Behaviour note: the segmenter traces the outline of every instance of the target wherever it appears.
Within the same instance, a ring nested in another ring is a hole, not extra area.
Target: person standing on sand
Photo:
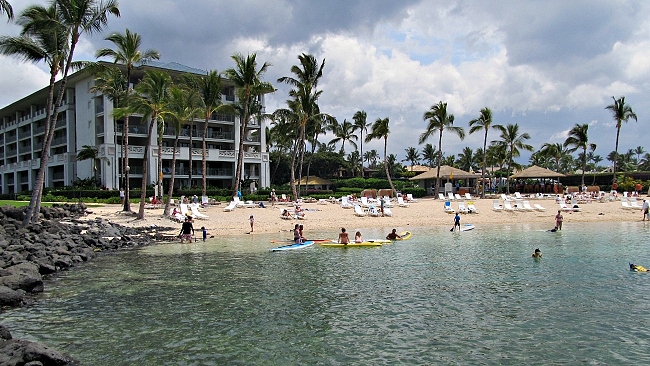
[[[186,240],[187,240],[191,243],[192,242],[192,238],[194,234],[194,229],[190,218],[188,216],[183,223],[182,226],[180,234],[181,238],[181,244]]]
[[[558,212],[556,216],[555,215],[556,225],[557,230],[561,230],[562,229],[563,217],[560,210],[558,210]]]
[[[276,196],[275,189],[272,189],[270,196],[271,202],[272,207],[274,207],[275,202],[277,198]]]
[[[205,242],[207,238],[207,229],[203,226],[201,227],[203,240]]]
[[[251,214],[249,220],[250,222],[251,232],[253,232],[255,219],[254,220],[254,216],[255,215]]]
[[[646,219],[647,217],[650,221],[649,211],[650,207],[650,202],[649,204],[648,200],[644,199],[643,202],[642,208],[643,212],[643,221],[647,220]]]

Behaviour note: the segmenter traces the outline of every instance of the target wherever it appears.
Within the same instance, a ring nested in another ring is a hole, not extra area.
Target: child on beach
[[[249,220],[250,222],[251,232],[253,232],[254,224],[255,218],[254,220],[254,216],[255,215],[251,214]]]
[[[203,241],[205,242],[207,238],[208,232],[207,234],[207,230],[206,228],[202,226],[201,228],[202,232]]]
[[[360,231],[357,231],[355,235],[355,243],[361,243],[363,242],[362,233],[361,235]]]

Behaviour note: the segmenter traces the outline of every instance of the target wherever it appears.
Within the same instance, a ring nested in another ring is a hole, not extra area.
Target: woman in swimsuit
[[[361,243],[363,242],[362,233],[361,235],[360,231],[357,231],[355,235],[355,243]]]

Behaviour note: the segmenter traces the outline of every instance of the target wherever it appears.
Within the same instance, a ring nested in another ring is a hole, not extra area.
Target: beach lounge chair
[[[521,196],[520,192],[514,192],[515,198],[518,199],[523,199],[522,194]]]
[[[515,210],[515,208],[511,205],[510,201],[504,201],[503,206],[504,210],[507,211],[514,212]]]
[[[360,205],[363,207],[369,207],[370,205],[366,196],[361,196],[360,199]]]
[[[201,220],[205,220],[209,219],[209,216],[199,212],[198,209],[198,204],[196,203],[194,203],[190,205],[190,209],[192,213],[192,216],[196,218]]]
[[[445,198],[443,194],[442,193],[438,193],[439,199],[441,200],[445,200]]]
[[[448,195],[448,199],[451,201],[453,201],[455,198],[453,194],[454,193],[448,192],[447,195]]]
[[[354,212],[356,216],[363,217],[367,215],[364,211],[360,205],[354,205]]]
[[[499,201],[500,200],[493,200],[493,205],[492,209],[495,211],[502,211],[503,209]]]
[[[181,215],[186,216],[189,214],[188,205],[183,203],[179,204]]]
[[[290,212],[287,208],[279,208],[280,212],[280,217],[285,220],[291,220],[293,217]]]
[[[206,195],[207,196],[202,196],[201,199],[201,203],[203,207],[204,205],[204,207],[209,205],[210,204],[209,199],[210,198]]]
[[[539,204],[535,203],[534,206],[535,209],[539,211],[544,211],[547,209],[545,208]]]
[[[412,202],[418,202],[418,199],[415,199],[411,193],[409,193],[405,196],[407,197],[407,202],[411,203]]]
[[[633,198],[629,198],[629,203],[631,208],[636,209],[642,209],[642,206],[638,204],[636,197],[631,197]]]
[[[559,204],[560,210],[567,212],[569,211],[573,211],[573,209],[567,206],[567,205],[564,201],[560,201]]]
[[[501,198],[504,202],[507,201],[511,201],[512,199],[504,194],[502,192],[501,197]]]
[[[632,208],[629,203],[626,197],[621,197],[621,205],[623,209],[632,209]]]
[[[465,206],[464,202],[458,202],[458,210],[460,213],[467,214],[470,212],[468,210]]]
[[[318,204],[322,205],[326,205],[328,204],[328,200],[326,199],[319,199],[318,202]]]
[[[384,207],[391,207],[395,206],[391,203],[390,197],[386,196],[385,195],[382,199],[384,203]]]
[[[457,201],[461,201],[462,199],[462,197],[457,193],[455,194],[454,195],[454,196]]]
[[[534,211],[534,208],[533,208],[528,200],[523,200],[522,203],[522,208],[527,211]]]
[[[348,208],[353,208],[354,205],[351,204],[348,199],[348,196],[342,196],[341,199],[341,208],[350,209]]]
[[[469,213],[479,213],[478,209],[475,207],[473,201],[469,201],[467,207]]]
[[[232,201],[222,210],[225,212],[231,212],[235,210],[237,206],[236,207],[236,203],[233,201]]]
[[[368,216],[377,217],[379,217],[381,214],[374,205],[370,205],[368,208]]]
[[[392,217],[393,215],[392,210],[391,212],[390,208],[386,207],[384,209],[384,216]]]
[[[453,214],[456,212],[452,209],[451,205],[451,202],[449,201],[445,201],[444,207],[444,211],[449,214]]]
[[[473,200],[473,199],[470,193],[466,192],[465,194],[465,198],[468,200]]]
[[[398,206],[401,207],[409,207],[409,204],[405,202],[404,203],[403,197],[399,196],[400,197],[397,197]]]

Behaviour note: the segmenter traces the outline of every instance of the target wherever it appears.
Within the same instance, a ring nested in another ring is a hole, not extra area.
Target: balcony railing
[[[63,180],[65,176],[64,173],[65,172],[54,172],[52,175],[52,179],[55,180]]]
[[[44,133],[45,129],[45,126],[43,125],[41,126],[37,126],[34,131],[34,135],[38,135]]]
[[[60,137],[57,137],[52,140],[52,146],[61,145],[67,144],[67,138],[64,136]]]
[[[31,131],[29,130],[25,131],[19,131],[18,134],[18,138],[21,139],[27,138],[31,137]]]
[[[129,134],[147,134],[148,132],[148,126],[140,125],[129,125]],[[122,133],[124,129],[124,125],[117,125],[116,128],[116,132],[121,133]]]
[[[31,152],[32,149],[31,146],[27,145],[25,146],[19,146],[19,153],[24,154],[22,153],[27,153]]]
[[[17,149],[8,149],[7,152],[6,151],[8,158],[9,156],[13,156],[17,155]]]
[[[222,176],[231,177],[233,174],[233,169],[229,168],[207,168],[207,176]],[[178,176],[189,175],[189,168],[176,168],[175,175]],[[192,176],[202,176],[202,171],[199,167],[192,170]],[[163,174],[171,174],[171,168],[163,168]]]

